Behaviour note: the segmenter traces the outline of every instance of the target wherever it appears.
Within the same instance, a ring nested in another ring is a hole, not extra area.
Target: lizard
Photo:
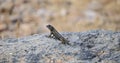
[[[50,34],[49,37],[52,37],[53,39],[53,37],[58,40],[62,42],[62,44],[65,44],[70,45],[69,40],[68,40],[61,35],[52,25],[47,25],[46,27],[50,30]]]

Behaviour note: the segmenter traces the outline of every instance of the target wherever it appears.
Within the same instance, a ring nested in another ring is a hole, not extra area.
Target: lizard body
[[[50,31],[50,33],[49,37],[50,37],[54,36],[56,40],[57,39],[59,40],[63,43],[61,44],[66,44],[70,45],[69,42],[69,40],[65,39],[55,28],[51,25],[47,25],[47,27]]]

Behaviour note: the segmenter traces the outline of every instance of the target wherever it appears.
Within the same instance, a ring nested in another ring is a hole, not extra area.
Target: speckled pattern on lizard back
[[[50,30],[50,34],[49,37],[53,37],[54,35],[54,38],[61,41],[63,43],[61,44],[66,44],[70,45],[69,42],[69,40],[65,39],[55,28],[51,25],[47,25],[46,27]]]

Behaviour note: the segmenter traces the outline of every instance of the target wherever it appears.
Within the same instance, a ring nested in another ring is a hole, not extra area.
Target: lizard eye
[[[47,25],[48,28],[52,30],[54,30],[54,27],[51,25]]]

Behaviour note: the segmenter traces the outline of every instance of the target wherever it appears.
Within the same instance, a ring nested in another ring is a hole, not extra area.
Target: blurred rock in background
[[[54,26],[61,32],[76,32],[89,30],[96,29],[103,29],[107,30],[120,31],[120,1],[118,0],[0,0],[0,38],[17,37],[21,37],[30,35],[38,33],[45,33],[49,31],[50,30],[47,30],[45,26],[48,24],[52,24]]]

